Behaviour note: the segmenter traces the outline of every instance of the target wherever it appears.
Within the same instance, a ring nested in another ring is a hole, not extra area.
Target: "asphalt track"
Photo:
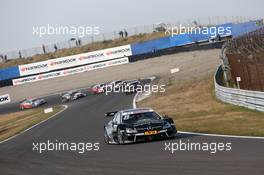
[[[263,150],[264,140],[254,139],[243,139],[218,137],[198,136],[187,134],[180,134],[173,140],[156,141],[152,142],[126,145],[105,145],[103,139],[103,125],[108,119],[103,116],[105,112],[132,107],[133,95],[114,94],[108,95],[89,95],[85,98],[79,100],[68,104],[68,109],[53,118],[22,134],[4,143],[0,144],[0,175],[12,174],[16,175],[45,174],[82,174],[86,175],[101,174],[136,174],[147,175],[170,174],[264,174],[264,154]],[[183,152],[177,151],[172,154],[165,150],[164,142],[179,142],[179,140],[187,142],[232,142],[232,151],[226,152],[218,152],[212,155],[210,152],[196,151]],[[87,151],[82,154],[70,151],[55,151],[40,153],[33,151],[33,142],[47,142],[47,140],[65,142],[100,142],[100,151]],[[46,97],[53,102],[59,101],[58,96]]]
[[[19,106],[20,102],[16,102],[14,103],[10,103],[2,105],[0,105],[0,115],[2,114],[6,114],[14,112],[16,112],[20,111]],[[61,100],[59,96],[59,94],[55,94],[57,95],[46,96],[48,97],[43,97],[48,103],[43,105],[43,107],[48,107],[53,106],[59,104],[60,104]]]

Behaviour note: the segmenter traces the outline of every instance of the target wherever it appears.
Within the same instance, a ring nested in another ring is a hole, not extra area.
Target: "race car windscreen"
[[[122,118],[123,123],[125,123],[130,124],[135,123],[139,121],[150,120],[155,120],[160,119],[160,117],[157,113],[153,112],[145,112],[143,113],[132,114],[124,115]]]

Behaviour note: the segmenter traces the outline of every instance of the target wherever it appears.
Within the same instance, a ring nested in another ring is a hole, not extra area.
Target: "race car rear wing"
[[[112,117],[119,111],[114,111],[116,112],[109,112],[105,113],[105,116],[108,117]]]

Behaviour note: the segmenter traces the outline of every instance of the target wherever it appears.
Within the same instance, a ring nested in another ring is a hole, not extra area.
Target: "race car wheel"
[[[109,144],[109,138],[107,134],[105,127],[104,130],[104,139],[105,143]]]
[[[117,138],[118,144],[124,144],[124,140],[123,135],[121,132],[120,128],[118,128],[117,133]]]

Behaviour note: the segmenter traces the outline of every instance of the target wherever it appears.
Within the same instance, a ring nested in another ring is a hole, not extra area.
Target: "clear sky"
[[[171,22],[186,19],[191,19],[199,17],[204,18],[208,18],[208,16],[240,16],[264,18],[264,0],[178,0],[92,0],[0,0],[0,52],[3,52],[40,46],[43,44],[51,44],[60,41],[66,40],[70,37],[63,35],[56,35],[41,37],[33,35],[33,26],[45,26],[48,24],[52,25],[83,26],[98,26],[101,32],[105,32],[122,29],[129,27],[139,26],[163,22]]]

